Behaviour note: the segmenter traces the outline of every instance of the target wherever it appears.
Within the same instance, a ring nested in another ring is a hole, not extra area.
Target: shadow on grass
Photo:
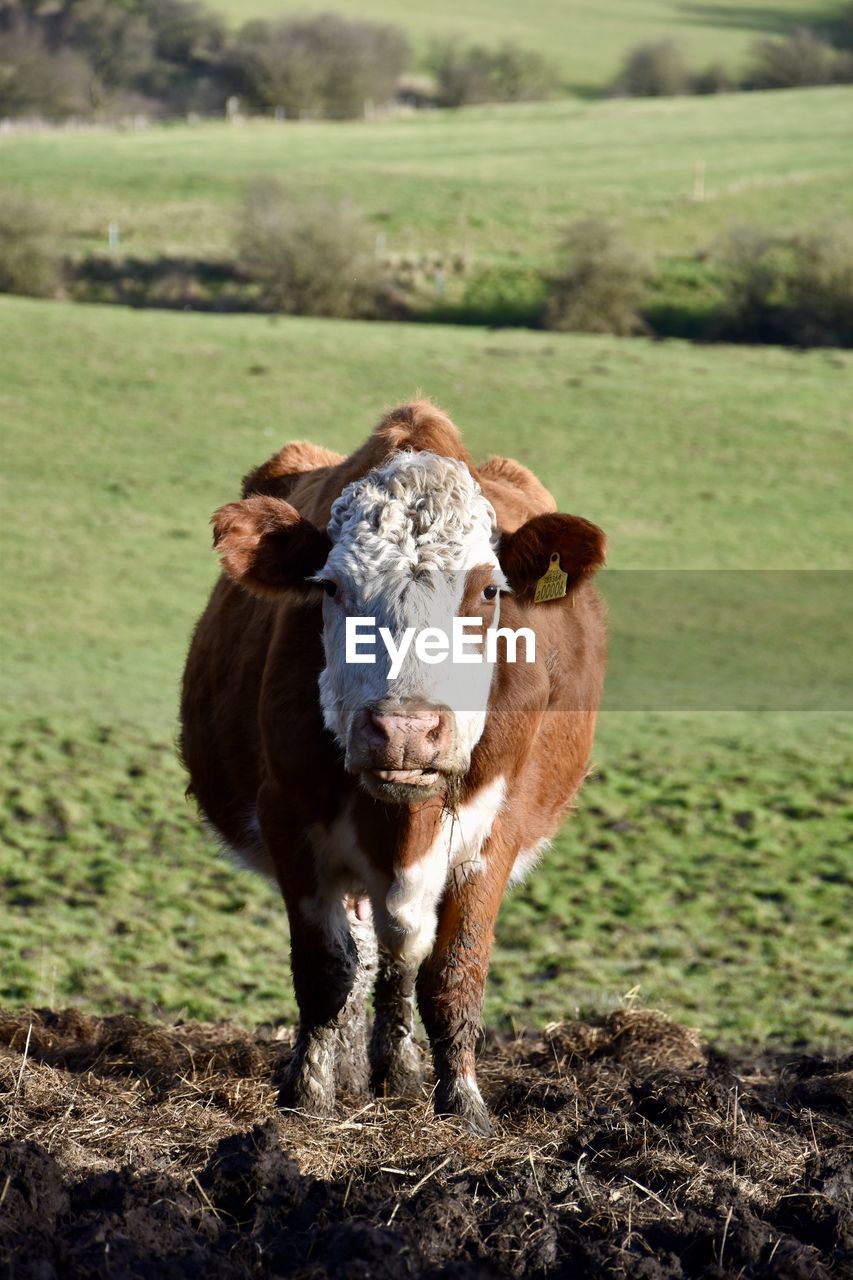
[[[93,255],[65,264],[71,296],[77,301],[166,309],[229,312],[258,310],[252,287],[243,279],[235,266],[229,262],[180,256],[163,256],[149,259]]]
[[[96,255],[65,263],[68,294],[75,301],[157,309],[228,313],[278,314],[263,299],[261,289],[229,261],[188,257],[123,258]],[[720,341],[789,346],[846,346],[848,334],[837,326],[794,324],[797,317],[771,301],[760,311],[736,322],[726,311],[724,285],[719,267],[697,256],[662,259],[650,284],[648,300],[640,313],[643,330],[650,338],[675,338],[704,343]],[[451,283],[444,297],[390,277],[378,299],[373,319],[503,329],[543,329],[548,282],[544,273],[530,266],[502,263],[486,263]]]

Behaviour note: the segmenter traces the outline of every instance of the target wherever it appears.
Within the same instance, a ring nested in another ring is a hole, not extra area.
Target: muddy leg
[[[299,1030],[292,1058],[279,1092],[279,1106],[304,1109],[315,1114],[327,1114],[332,1110],[335,1100],[335,1070],[337,1054],[337,1027],[356,979],[358,964],[356,945],[350,934],[330,941],[317,926],[295,928],[294,913],[291,913],[291,957],[293,981],[300,1015]]]
[[[417,986],[419,1009],[432,1046],[436,1074],[435,1109],[437,1115],[461,1116],[470,1132],[485,1135],[491,1134],[491,1123],[476,1080],[475,1051],[480,1032],[483,995],[494,935],[493,928],[506,880],[494,863],[462,885],[450,887],[440,909],[437,935],[433,950],[420,971]]]
[[[286,896],[291,929],[292,976],[301,1020],[293,1056],[279,1093],[279,1106],[302,1108],[314,1114],[328,1114],[335,1104],[336,1082],[348,1092],[365,1092],[369,1082],[366,1031],[366,999],[375,969],[364,940],[356,936],[342,904],[333,904],[322,920],[313,919],[314,912],[306,913],[305,899],[295,901]]]
[[[401,1097],[418,1096],[423,1072],[422,1054],[414,1039],[414,996],[416,969],[395,959],[382,948],[379,957],[379,966],[375,990],[375,1018],[370,1048],[371,1078],[372,1087],[377,1094]]]
[[[358,966],[350,993],[337,1021],[335,1078],[338,1089],[348,1094],[365,1095],[370,1091],[370,1066],[368,1048],[368,1011],[371,994],[377,975],[377,942],[372,920],[360,921],[354,913],[347,911],[350,931],[358,952]]]

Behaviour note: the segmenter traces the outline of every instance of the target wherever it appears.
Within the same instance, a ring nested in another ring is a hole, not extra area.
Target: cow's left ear
[[[591,575],[605,562],[606,538],[601,529],[581,517],[560,513],[547,513],[532,518],[513,533],[502,534],[498,549],[499,560],[510,587],[522,599],[533,597],[537,583],[547,571],[555,554],[559,556],[560,567],[567,576],[567,590],[584,578]]]
[[[307,588],[306,580],[322,568],[332,547],[327,532],[302,517],[289,503],[277,498],[257,495],[222,507],[213,516],[214,546],[219,554],[224,572],[242,586],[258,594],[275,595],[283,591]]]

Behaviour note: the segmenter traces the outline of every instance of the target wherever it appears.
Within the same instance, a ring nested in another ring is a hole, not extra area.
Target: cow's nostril
[[[391,726],[389,722],[391,718],[387,715],[383,715],[370,711],[368,719],[370,729],[381,738],[386,741],[390,739],[390,732]]]

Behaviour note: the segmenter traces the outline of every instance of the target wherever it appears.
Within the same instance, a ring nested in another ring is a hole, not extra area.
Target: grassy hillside
[[[608,531],[611,568],[844,568],[850,551],[838,531],[850,479],[845,392],[853,367],[853,355],[700,348],[679,344],[381,324],[180,315],[0,300],[1,400],[8,498],[17,512],[4,533],[5,550],[16,570],[5,591],[3,618],[13,633],[0,679],[0,702],[88,710],[95,689],[133,719],[164,729],[174,708],[174,685],[189,626],[215,570],[206,528],[210,512],[237,491],[240,477],[287,438],[315,437],[331,447],[351,448],[385,409],[421,388],[446,405],[464,428],[475,456],[505,450],[519,455],[545,479],[564,508],[584,514]]]
[[[751,223],[781,229],[848,215],[853,182],[848,144],[853,87],[707,98],[538,104],[431,113],[376,122],[284,125],[268,122],[152,128],[139,132],[115,130],[58,131],[0,136],[0,187],[26,190],[55,205],[66,250],[105,250],[107,223],[120,222],[122,252],[132,254],[226,254],[230,250],[236,212],[247,181],[258,175],[277,176],[296,194],[320,191],[352,199],[385,237],[387,250],[463,249],[511,264],[546,261],[561,225],[581,215],[616,218],[639,245],[671,255],[696,250],[732,225]],[[705,200],[693,200],[694,169],[700,161],[705,165]]]
[[[441,0],[426,6],[400,4],[398,0],[305,0],[289,5],[280,0],[210,0],[236,25],[254,16],[333,11],[355,18],[396,23],[404,29],[421,52],[435,36],[491,44],[507,40],[545,53],[558,63],[568,84],[579,89],[598,88],[612,80],[626,48],[658,39],[675,39],[682,44],[692,60],[703,65],[715,59],[734,69],[739,69],[751,41],[758,36],[783,32],[798,24],[823,25],[840,5],[819,0],[776,0],[769,6],[746,5],[740,0],[725,0],[711,5],[689,0],[552,0],[469,0],[463,5]]]
[[[536,468],[564,506],[594,519],[609,532],[613,568],[849,567],[845,496],[850,489],[849,357],[452,329],[144,313],[0,299],[0,401],[5,511],[0,738],[3,795],[0,863],[7,913],[0,949],[0,1000],[257,1020],[292,1013],[282,910],[271,891],[217,859],[182,797],[183,782],[171,750],[178,679],[189,631],[215,573],[206,530],[210,510],[236,493],[239,476],[286,438],[306,436],[346,449],[362,438],[381,410],[421,386],[456,416],[475,455],[509,451]],[[638,985],[644,998],[729,1039],[840,1041],[849,1033],[851,1012],[841,949],[850,908],[851,730],[843,716],[611,714],[603,716],[596,754],[599,773],[549,859],[505,907],[487,1013],[519,1022],[562,1016],[577,1005],[606,1005]]]

